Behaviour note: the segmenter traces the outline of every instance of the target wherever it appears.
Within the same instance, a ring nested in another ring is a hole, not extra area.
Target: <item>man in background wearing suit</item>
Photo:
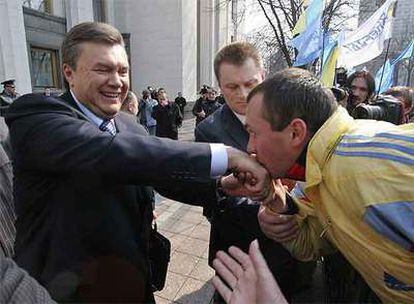
[[[226,46],[219,51],[215,58],[214,65],[215,74],[225,101],[223,106],[199,124],[195,131],[196,141],[205,142],[223,143],[246,152],[249,135],[244,126],[247,103],[247,95],[254,87],[262,82],[265,75],[261,58],[259,53],[255,47],[249,43],[243,42],[237,42]],[[231,245],[235,245],[247,251],[251,242],[257,238],[266,258],[270,268],[280,284],[282,291],[288,299],[300,287],[297,269],[298,262],[292,258],[288,251],[279,244],[267,238],[260,229],[257,218],[259,204],[246,197],[229,197],[223,197],[214,205],[209,204],[204,208],[204,212],[211,222],[211,227],[209,253],[209,260],[210,266],[218,250],[227,250]]]
[[[129,65],[122,37],[118,30],[105,23],[86,22],[77,25],[69,31],[62,44],[63,73],[70,89],[60,97],[45,96],[41,94],[24,95],[10,107],[6,120],[9,127],[13,153],[15,205],[18,219],[16,223],[15,260],[47,289],[55,300],[62,302],[154,302],[148,252],[152,210],[149,186],[156,186],[158,191],[175,199],[194,204],[216,200],[216,178],[229,169],[247,177],[243,187],[252,195],[262,197],[267,195],[268,176],[266,171],[244,153],[223,145],[179,142],[147,136],[145,129],[136,123],[135,117],[119,111],[129,88]],[[221,178],[222,187],[229,190],[234,183],[231,178]]]

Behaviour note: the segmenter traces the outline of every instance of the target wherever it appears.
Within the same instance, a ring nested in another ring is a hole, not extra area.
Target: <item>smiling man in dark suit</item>
[[[217,53],[214,63],[214,71],[226,103],[214,113],[198,125],[195,132],[196,141],[205,142],[223,143],[246,152],[249,135],[244,126],[247,106],[247,97],[250,91],[264,80],[265,73],[260,55],[256,48],[248,42],[237,42],[226,46]],[[257,218],[259,204],[246,197],[223,196],[214,204],[207,204],[204,210],[205,215],[210,218],[211,224],[209,255],[210,266],[218,250],[227,250],[231,245],[235,245],[247,251],[250,244],[254,239],[258,238],[262,250],[273,273],[280,283],[282,291],[288,299],[301,284],[295,284],[300,281],[296,272],[298,262],[292,258],[288,251],[279,244],[267,238],[260,229]],[[292,219],[291,224],[292,228],[296,230],[297,226]]]
[[[201,199],[211,201],[215,200],[215,177],[222,175],[227,169],[243,173],[251,173],[253,178],[246,181],[245,186],[252,195],[265,196],[268,173],[245,154],[229,147],[205,144],[183,143],[148,136],[143,127],[137,124],[134,117],[119,111],[129,88],[129,66],[121,34],[111,26],[103,23],[88,22],[72,27],[62,45],[63,73],[70,89],[60,97],[48,97],[38,94],[25,95],[12,105],[6,119],[9,126],[14,158],[15,186],[15,202],[18,219],[16,223],[17,233],[15,245],[16,261],[49,290],[54,299],[60,301],[89,302],[154,302],[149,265],[148,247],[152,210],[149,185],[154,186],[162,193],[191,204],[201,204]],[[221,179],[224,189],[232,184],[228,179]]]

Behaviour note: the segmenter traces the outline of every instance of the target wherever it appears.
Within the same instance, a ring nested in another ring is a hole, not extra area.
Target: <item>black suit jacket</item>
[[[248,198],[234,197],[229,197],[224,200],[216,203],[216,205],[209,204],[205,208],[205,213],[211,217],[211,225],[209,255],[209,263],[211,264],[218,250],[227,250],[231,245],[235,245],[247,251],[250,244],[254,239],[258,239],[260,243],[260,247],[273,274],[277,279],[285,296],[290,297],[292,292],[295,288],[295,282],[297,279],[295,275],[296,261],[292,258],[287,250],[281,245],[267,238],[261,230],[258,221],[257,216],[259,205],[253,204]],[[232,111],[225,103],[221,108],[208,117],[198,125],[195,131],[196,141],[222,143],[246,151],[249,136],[241,122]]]
[[[152,214],[150,191],[145,185],[157,185],[163,194],[191,203],[201,203],[203,196],[214,197],[210,179],[210,150],[208,145],[184,143],[147,136],[142,126],[136,123],[136,117],[120,112],[115,118],[117,135],[101,131],[80,112],[70,94],[66,93],[61,98],[32,94],[24,95],[10,107],[6,120],[9,126],[12,146],[14,151],[15,199],[17,215],[16,261],[49,290],[54,299],[59,301],[142,302],[154,301],[149,285],[148,254],[148,236]],[[197,192],[184,191],[189,182],[198,184]]]
[[[203,142],[223,143],[246,152],[249,136],[241,122],[232,111],[226,103],[198,125],[195,131],[196,141]]]

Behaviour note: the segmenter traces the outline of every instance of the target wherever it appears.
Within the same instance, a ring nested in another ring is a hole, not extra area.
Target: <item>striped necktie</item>
[[[108,132],[112,135],[115,135],[116,133],[116,129],[114,124],[112,120],[103,120],[103,121],[99,127],[100,130],[103,131]]]

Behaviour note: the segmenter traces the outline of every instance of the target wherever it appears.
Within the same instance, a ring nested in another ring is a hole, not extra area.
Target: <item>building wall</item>
[[[231,15],[232,1],[214,0],[198,0],[198,15],[199,19],[198,38],[198,64],[199,68],[198,79],[198,87],[204,84],[211,85],[217,87],[217,82],[214,73],[213,65],[215,54],[224,46],[231,42],[231,37],[233,33],[233,29],[231,21]]]
[[[182,0],[182,22],[181,26],[182,38],[181,54],[182,60],[182,84],[181,88],[177,88],[176,92],[181,91],[188,100],[195,100],[197,91],[197,19],[197,5],[196,0]]]
[[[67,29],[69,30],[75,25],[81,22],[90,21],[94,21],[93,6],[93,0],[65,0],[65,14],[67,25]]]
[[[52,14],[55,16],[65,18],[66,14],[66,11],[65,0],[53,0],[52,5]]]
[[[215,53],[215,35],[214,28],[215,20],[214,16],[215,2],[214,0],[198,0],[198,16],[199,20],[198,37],[197,36],[198,42],[198,82],[197,87],[200,87],[204,84],[210,85],[214,82],[213,63],[213,57]]]
[[[16,85],[18,93],[26,93],[31,92],[31,82],[29,69],[29,65],[23,15],[22,1],[18,0],[14,1],[4,0],[0,0],[0,82],[4,80],[12,78],[16,79]]]
[[[23,0],[0,0],[0,81],[9,78],[16,78],[19,92],[25,93],[33,91],[30,69],[30,51],[32,46],[55,50],[58,55],[59,76],[61,63],[60,45],[66,32],[75,25],[84,21],[93,21],[97,3],[102,5],[99,8],[105,21],[113,25],[129,37],[132,88],[139,92],[148,85],[166,88],[172,99],[179,90],[190,100],[195,100],[200,84],[215,84],[213,69],[213,58],[218,49],[231,41],[229,9],[232,5],[220,0],[60,0],[51,0],[51,11],[47,13],[26,9],[24,14],[22,6]]]
[[[157,87],[164,87],[167,91],[170,98],[174,98],[178,91],[182,91],[185,96],[191,99],[195,96],[196,70],[196,45],[195,34],[196,22],[195,15],[196,9],[195,0],[154,0],[150,1],[142,0],[131,1],[120,0],[115,2],[115,25],[122,33],[130,33],[131,55],[132,88],[138,93],[149,85]]]

